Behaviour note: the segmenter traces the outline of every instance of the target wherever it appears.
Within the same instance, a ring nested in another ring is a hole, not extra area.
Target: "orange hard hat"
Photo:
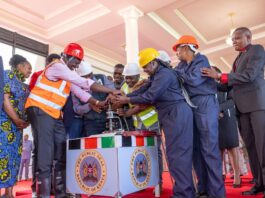
[[[84,56],[84,51],[83,49],[79,44],[75,43],[69,43],[65,48],[63,52],[64,54],[80,59],[78,60],[82,60]]]
[[[190,44],[194,45],[197,50],[199,47],[197,40],[195,39],[196,38],[190,35],[184,35],[182,36],[177,40],[176,44],[172,47],[174,51],[177,51],[177,49],[180,45],[185,44]]]

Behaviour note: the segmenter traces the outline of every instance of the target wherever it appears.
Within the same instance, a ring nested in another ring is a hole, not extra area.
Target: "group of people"
[[[218,68],[210,66],[209,62],[206,56],[198,52],[199,44],[193,36],[185,35],[180,37],[174,45],[173,49],[180,61],[176,67],[170,66],[170,59],[164,51],[159,51],[153,48],[147,48],[139,51],[139,63],[128,63],[125,67],[121,64],[115,65],[113,78],[98,74],[93,74],[92,66],[83,60],[84,56],[83,48],[75,43],[68,44],[60,56],[54,54],[49,56],[44,70],[34,74],[29,87],[23,81],[30,76],[32,68],[27,59],[19,55],[14,55],[10,60],[11,69],[3,72],[4,82],[0,81],[4,95],[0,119],[0,188],[6,188],[5,197],[12,198],[12,189],[17,180],[18,171],[22,152],[22,130],[31,124],[34,144],[33,155],[33,180],[32,191],[38,197],[50,197],[52,178],[55,197],[67,197],[65,184],[66,138],[78,138],[101,133],[108,130],[106,123],[106,112],[109,103],[120,117],[127,130],[147,130],[154,131],[160,134],[162,130],[165,136],[166,152],[170,173],[174,180],[173,194],[172,198],[186,198],[201,197],[219,198],[226,197],[222,167],[222,158],[224,149],[228,149],[231,154],[234,171],[234,188],[240,187],[241,183],[236,148],[238,144],[238,127],[247,149],[251,169],[255,184],[251,189],[241,193],[245,195],[254,195],[261,192],[265,193],[265,84],[264,76],[265,56],[264,48],[260,45],[251,45],[251,33],[248,28],[242,27],[235,30],[232,37],[235,49],[239,54],[234,62],[232,71],[228,74],[222,74]],[[162,190],[162,154],[160,147],[162,138],[158,138],[159,169],[160,185]],[[193,167],[198,179],[196,194],[192,174]],[[149,79],[142,79],[140,75],[141,69],[148,74]]]

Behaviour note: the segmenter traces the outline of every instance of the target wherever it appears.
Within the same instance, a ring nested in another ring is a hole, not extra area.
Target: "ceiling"
[[[253,43],[258,43],[265,46],[265,0],[151,0],[55,0],[41,0],[37,1],[27,0],[0,0],[0,16],[1,26],[44,42],[63,46],[69,42],[78,42],[85,47],[87,53],[95,58],[107,60],[111,65],[119,62],[126,63],[126,54],[124,49],[125,41],[125,30],[123,18],[118,14],[119,10],[127,7],[133,5],[145,14],[138,20],[139,28],[139,48],[153,47],[160,50],[162,49],[167,51],[175,63],[176,59],[171,47],[179,36],[185,34],[194,35],[198,40],[200,44],[200,51],[208,56],[212,65],[217,65],[224,71],[229,71],[237,53],[225,41],[231,29],[241,26],[249,27],[253,33]],[[232,19],[228,14],[233,13]]]

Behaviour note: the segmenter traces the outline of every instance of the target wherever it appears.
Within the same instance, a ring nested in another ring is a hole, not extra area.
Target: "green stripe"
[[[114,137],[102,137],[101,140],[102,148],[113,148],[115,146],[115,142]]]
[[[155,142],[154,137],[147,137],[147,146],[154,146],[155,144]]]

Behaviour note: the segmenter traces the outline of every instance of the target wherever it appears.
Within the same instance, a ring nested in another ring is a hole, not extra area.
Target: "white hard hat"
[[[159,50],[158,53],[159,51],[159,56],[156,58],[159,59],[165,62],[170,63],[171,61],[170,57],[167,52],[163,50]]]
[[[139,67],[137,63],[128,63],[125,67],[123,73],[124,76],[130,76],[139,75],[140,73],[141,72]]]
[[[78,69],[76,71],[80,76],[84,76],[89,74],[92,73],[92,67],[90,63],[84,61],[80,61],[82,62],[80,63]]]

